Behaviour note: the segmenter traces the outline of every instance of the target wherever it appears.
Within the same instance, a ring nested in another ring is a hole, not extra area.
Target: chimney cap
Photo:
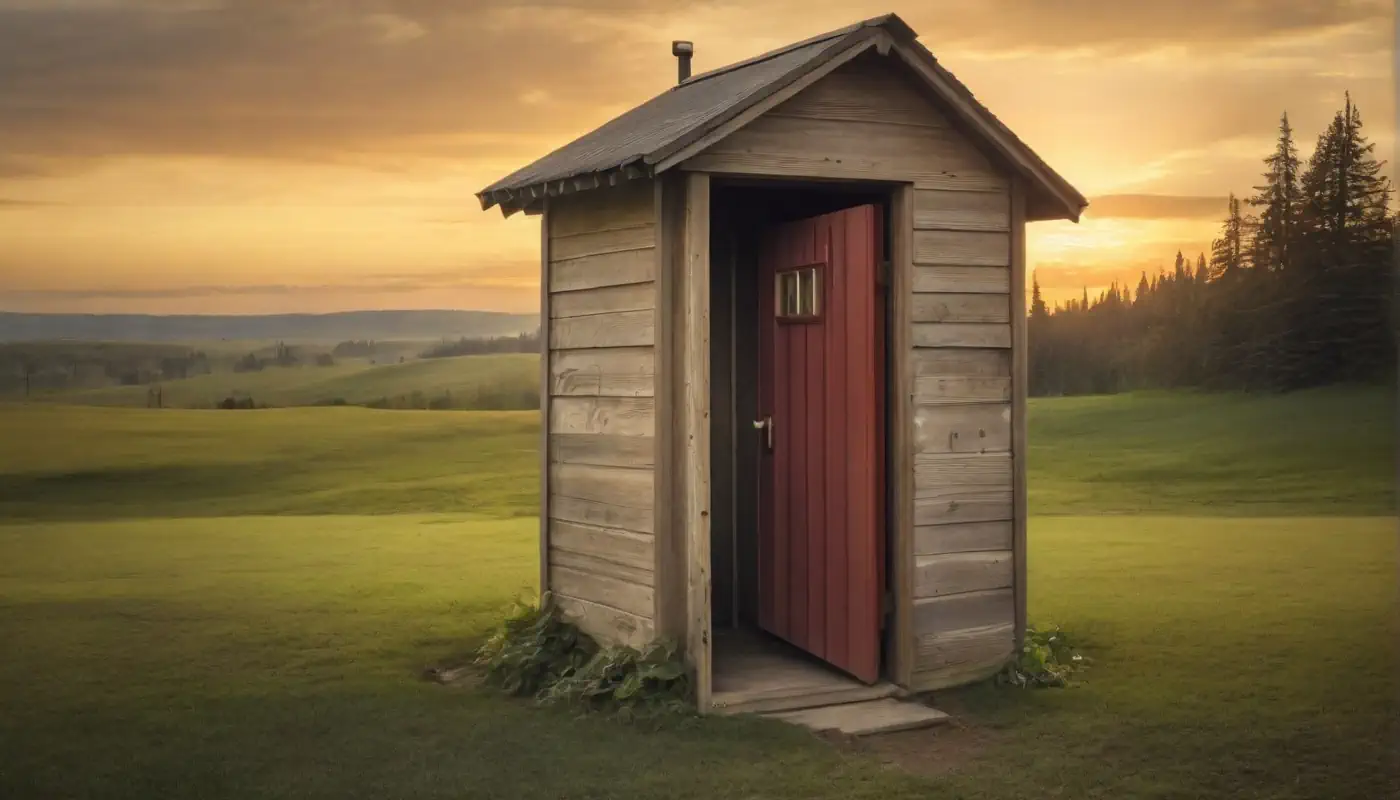
[[[692,41],[678,40],[672,41],[672,52],[673,56],[678,56],[693,55],[694,47]]]

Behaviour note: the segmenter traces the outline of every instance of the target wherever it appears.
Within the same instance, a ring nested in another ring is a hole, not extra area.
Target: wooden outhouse
[[[1025,629],[1026,385],[1024,229],[1028,220],[1077,219],[1087,202],[982,105],[920,43],[900,18],[888,14],[694,77],[689,75],[690,43],[675,43],[681,79],[673,88],[479,192],[482,208],[541,215],[542,317],[548,348],[542,360],[541,583],[584,630],[605,641],[639,645],[662,635],[681,640],[693,665],[700,711],[782,708],[788,697],[822,695],[832,700],[947,687],[987,676],[1005,662]]]

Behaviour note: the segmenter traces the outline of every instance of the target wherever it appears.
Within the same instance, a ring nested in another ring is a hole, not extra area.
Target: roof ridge
[[[846,36],[869,27],[883,27],[892,22],[898,22],[903,29],[908,28],[893,12],[874,17],[794,43],[739,61],[701,73],[671,87],[670,91],[674,91],[732,71],[773,59],[799,49]]]

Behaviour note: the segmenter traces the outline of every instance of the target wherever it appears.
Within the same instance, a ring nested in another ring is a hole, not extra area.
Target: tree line
[[[1305,164],[1300,160],[1287,114],[1282,115],[1275,150],[1264,159],[1263,183],[1245,200],[1230,194],[1225,218],[1209,252],[1190,260],[1178,251],[1173,269],[1150,277],[1144,273],[1133,290],[1115,284],[1101,294],[1048,307],[1034,278],[1028,322],[1029,391],[1033,395],[1106,393],[1143,388],[1192,387],[1256,391],[1282,391],[1336,383],[1380,381],[1394,375],[1395,345],[1392,317],[1395,215],[1389,209],[1391,186],[1363,131],[1361,115],[1348,95]]]

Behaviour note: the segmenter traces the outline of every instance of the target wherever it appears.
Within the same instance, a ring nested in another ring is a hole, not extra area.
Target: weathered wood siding
[[[907,226],[895,238],[908,237],[907,328],[890,340],[902,344],[910,399],[907,428],[891,435],[908,437],[912,500],[910,564],[895,573],[911,584],[895,595],[909,606],[899,610],[910,623],[898,626],[913,640],[912,663],[898,668],[914,687],[931,689],[977,679],[998,666],[1012,653],[1016,622],[1013,430],[1013,344],[1020,326],[1013,323],[1013,281],[1013,227],[1024,223],[1013,219],[1009,174],[975,147],[907,76],[873,53],[853,61],[687,162],[685,167],[725,174],[912,182],[912,209],[892,224]]]
[[[653,638],[655,583],[653,487],[655,459],[656,230],[652,186],[649,181],[635,181],[619,186],[551,200],[546,218],[549,260],[548,330],[547,543],[548,584],[562,608],[577,619],[581,628],[602,641],[638,645]]]

